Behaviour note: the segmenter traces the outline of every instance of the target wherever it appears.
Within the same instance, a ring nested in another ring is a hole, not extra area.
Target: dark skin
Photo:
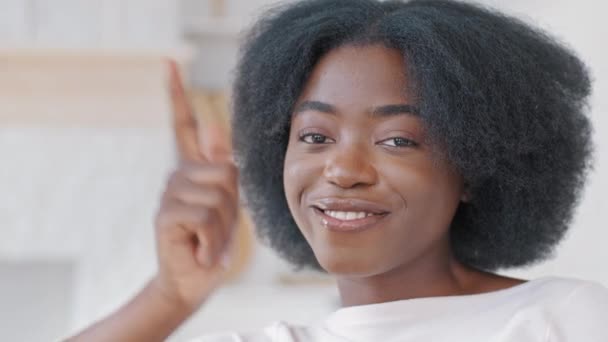
[[[452,253],[449,240],[450,223],[460,202],[467,201],[467,193],[461,177],[447,161],[436,157],[426,138],[423,123],[416,113],[416,100],[408,90],[404,59],[400,52],[378,45],[346,46],[330,51],[315,67],[295,105],[284,169],[284,183],[288,204],[298,226],[311,246],[321,266],[336,278],[344,306],[378,303],[412,298],[474,294],[498,290],[521,284],[524,280],[510,278],[473,269],[459,262]],[[379,222],[369,229],[345,232],[329,230],[319,210],[326,203],[340,204],[339,210],[357,212],[374,209],[381,210]],[[360,204],[349,208],[349,201]]]

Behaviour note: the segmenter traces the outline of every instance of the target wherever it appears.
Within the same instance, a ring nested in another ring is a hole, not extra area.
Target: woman
[[[552,276],[528,281],[504,277],[494,272],[499,269],[529,265],[546,259],[567,230],[590,164],[590,124],[584,113],[590,87],[588,72],[578,58],[548,36],[512,18],[472,5],[447,1],[380,2],[369,0],[312,0],[289,4],[271,11],[253,28],[242,51],[234,89],[233,128],[236,160],[243,188],[260,236],[295,266],[318,268],[336,277],[343,307],[318,326],[297,327],[281,321],[255,334],[232,333],[201,337],[199,341],[608,341],[608,290],[596,283]],[[138,296],[112,316],[81,333],[72,341],[161,341],[198,308],[220,283],[224,254],[232,233],[238,201],[237,172],[229,146],[212,130],[199,135],[175,70],[172,85],[177,143],[181,158],[179,169],[171,176],[156,222],[159,262],[158,273]]]

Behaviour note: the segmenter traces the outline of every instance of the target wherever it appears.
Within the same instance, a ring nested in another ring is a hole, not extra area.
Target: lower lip
[[[321,219],[321,224],[328,229],[332,231],[341,232],[358,232],[376,227],[378,224],[380,222],[388,216],[388,213],[384,214],[368,216],[360,219],[348,220],[341,220],[330,216],[326,214],[321,210],[317,208],[312,208],[315,212]]]

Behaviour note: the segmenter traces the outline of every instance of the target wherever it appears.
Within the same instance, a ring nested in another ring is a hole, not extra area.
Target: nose
[[[335,149],[326,161],[324,172],[325,179],[332,184],[345,189],[361,186],[367,186],[375,184],[378,178],[377,171],[370,161],[370,156],[366,153],[364,148],[359,148],[353,145],[343,148]]]

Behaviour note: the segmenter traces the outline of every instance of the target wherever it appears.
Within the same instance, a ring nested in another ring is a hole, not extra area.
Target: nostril
[[[327,180],[330,183],[341,188],[352,188],[358,186],[369,185],[376,184],[378,176],[376,170],[369,162],[365,161],[363,156],[354,157],[344,156],[336,156],[336,157],[328,159],[324,171],[324,176]]]

